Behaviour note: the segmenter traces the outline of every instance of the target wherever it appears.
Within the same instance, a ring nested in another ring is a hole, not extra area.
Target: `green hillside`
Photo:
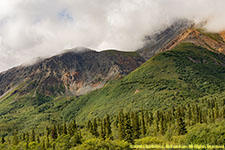
[[[47,97],[42,95],[37,94],[34,97],[36,90],[21,96],[16,90],[18,90],[22,87],[15,89],[0,99],[0,126],[1,130],[0,135],[6,131],[9,132],[15,129],[24,130],[29,130],[37,126],[40,128],[46,127],[50,123],[69,121],[75,117],[79,123],[83,123],[88,119],[105,116],[105,114],[113,115],[118,113],[122,109],[129,111],[139,110],[142,108],[146,110],[161,108],[167,108],[175,105],[203,101],[206,99],[216,99],[218,103],[222,103],[225,92],[225,56],[222,54],[217,54],[189,43],[184,43],[167,52],[160,53],[152,58],[140,67],[122,79],[111,81],[105,85],[102,89],[97,90],[83,96],[78,97],[52,96]]]
[[[214,53],[203,48],[190,43],[183,43],[173,49],[173,50],[161,53],[152,58],[140,67],[121,80],[112,82],[106,85],[104,88],[97,90],[79,98],[75,98],[62,112],[62,114],[68,121],[76,115],[78,120],[82,121],[86,119],[105,115],[106,113],[111,114],[116,114],[119,110],[124,109],[128,111],[142,108],[147,109],[167,108],[177,104],[183,104],[191,102],[191,103],[206,99],[217,99],[221,104],[225,93],[225,55]]]

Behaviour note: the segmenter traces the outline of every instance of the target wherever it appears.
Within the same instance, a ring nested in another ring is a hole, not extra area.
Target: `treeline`
[[[9,137],[10,136],[6,137],[5,135],[2,136],[1,143],[3,144],[7,143],[8,145],[12,145],[16,146],[20,144],[18,143],[23,143],[24,149],[29,150],[27,149],[32,149],[32,148],[37,146],[43,150],[49,149],[50,148],[54,150],[55,150],[57,142],[56,140],[61,137],[66,136],[69,138],[67,139],[72,139],[72,142],[68,142],[66,147],[68,148],[77,146],[77,145],[81,144],[82,137],[82,133],[81,132],[82,126],[78,126],[75,120],[68,124],[66,123],[62,124],[52,125],[52,127],[46,127],[46,129],[37,133],[36,133],[34,129],[33,129],[29,132],[23,133],[19,133],[17,129],[13,132],[13,136]],[[28,145],[32,145],[31,147]]]
[[[103,118],[95,118],[92,120],[87,121],[86,125],[77,125],[76,120],[69,123],[59,124],[55,124],[50,127],[46,127],[46,129],[42,131],[35,131],[35,128],[29,132],[23,133],[18,132],[20,131],[15,130],[12,136],[2,137],[1,139],[1,143],[7,145],[11,145],[18,146],[21,142],[26,149],[31,149],[33,145],[33,147],[37,146],[43,150],[51,148],[52,149],[59,149],[61,143],[62,145],[68,149],[81,145],[90,138],[97,138],[103,140],[116,140],[125,141],[131,144],[135,144],[136,139],[140,139],[146,137],[167,136],[169,141],[172,136],[180,136],[188,134],[188,128],[200,124],[213,124],[220,121],[225,120],[225,102],[219,105],[215,100],[206,100],[202,103],[196,104],[188,104],[185,106],[179,106],[161,110],[150,111],[141,109],[140,111],[126,112],[122,110],[115,116],[111,116],[107,115]],[[225,143],[218,143],[221,144],[225,144]]]
[[[134,112],[124,112],[123,110],[118,113],[118,115],[112,118],[114,121],[114,127],[116,128],[117,134],[119,139],[127,141],[133,144],[135,139],[139,139],[140,137],[151,136],[164,135],[170,131],[174,135],[185,135],[187,132],[187,127],[194,126],[195,124],[210,123],[214,123],[218,120],[222,120],[225,119],[225,103],[221,106],[218,105],[215,100],[208,100],[210,101],[205,101],[206,107],[198,104],[191,105],[189,104],[186,106],[173,107],[170,109],[165,110],[147,111],[142,110]],[[94,136],[104,138],[102,139],[108,138],[113,139],[111,133],[112,129],[111,122],[108,115],[105,119],[95,119],[91,122],[90,120],[87,125],[89,130]]]

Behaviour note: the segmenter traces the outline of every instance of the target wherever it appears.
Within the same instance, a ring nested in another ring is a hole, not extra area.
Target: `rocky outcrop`
[[[173,40],[179,35],[185,31],[194,24],[191,22],[187,20],[177,20],[177,21],[172,24],[172,25],[168,27],[164,30],[151,36],[146,36],[145,43],[144,47],[138,50],[139,54],[146,60],[150,59],[153,56],[159,52],[160,52],[160,50]]]
[[[209,50],[214,52],[221,53],[225,54],[225,42],[223,39],[223,34],[210,33],[204,32],[199,29],[195,29],[191,28],[184,31],[180,34],[174,39],[167,44],[167,45],[163,47],[160,51],[164,51],[169,50],[173,48],[177,45],[181,43],[182,42],[187,42],[192,43],[199,46],[203,47]]]
[[[77,95],[81,95],[94,90],[103,86],[107,81],[118,78],[128,74],[139,66],[144,62],[144,59],[134,52],[130,52],[108,51],[98,52],[91,50],[87,49],[80,52],[76,52],[76,49],[53,57],[45,59],[33,65],[27,66],[21,66],[13,68],[5,72],[0,73],[0,95],[2,95],[6,92],[13,88],[20,88],[15,91],[20,93],[18,94],[24,94],[34,90],[39,93],[44,95],[61,94]]]

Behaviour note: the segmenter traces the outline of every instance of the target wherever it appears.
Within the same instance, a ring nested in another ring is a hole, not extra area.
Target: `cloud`
[[[211,31],[217,32],[225,29],[225,0],[135,0],[61,0],[1,0],[0,5],[0,71],[5,70],[11,67],[31,60],[36,57],[41,57],[50,56],[62,52],[63,50],[81,46],[97,49],[106,49],[135,50],[143,45],[143,38],[145,35],[152,34],[164,28],[169,25],[174,21],[179,18],[192,20],[197,23],[207,20],[206,28]]]

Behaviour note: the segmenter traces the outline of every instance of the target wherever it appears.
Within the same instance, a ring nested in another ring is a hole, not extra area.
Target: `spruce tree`
[[[96,117],[93,121],[91,129],[91,133],[96,137],[100,136],[99,135],[98,131],[98,127]]]
[[[62,126],[59,124],[57,124],[57,127],[58,135],[62,135]]]
[[[137,112],[133,113],[133,114],[131,118],[132,118],[132,124],[134,135],[134,139],[139,139],[141,133],[140,132],[140,126],[139,121],[138,112]]]
[[[110,118],[108,114],[105,119],[103,120],[105,120],[104,124],[105,128],[106,138],[112,138],[111,124]]]
[[[35,141],[35,133],[34,129],[32,129],[31,136],[31,141],[35,142],[33,141]]]
[[[7,141],[5,141],[5,136],[3,134],[1,141],[2,145],[3,144]]]
[[[161,135],[164,135],[166,131],[165,123],[165,119],[163,114],[160,115],[160,119],[159,123],[160,121],[159,126],[159,130]]]
[[[87,129],[90,130],[91,130],[92,124],[93,123],[89,120],[87,125]]]
[[[47,149],[51,147],[50,146],[49,137],[47,135],[46,139],[47,137],[46,143],[46,147]]]
[[[17,130],[14,131],[13,139],[13,143],[14,145],[18,145],[19,143],[19,139],[17,134],[18,134]]]
[[[154,118],[155,122],[155,132],[156,130],[155,136],[159,131],[159,126],[160,116],[160,112],[157,110],[155,113],[155,120]]]
[[[126,141],[132,144],[134,143],[133,129],[132,128],[130,118],[130,114],[128,113],[125,117],[125,127],[124,125],[125,129],[125,141]]]
[[[26,139],[26,134],[24,133],[22,133],[22,140],[25,141]]]
[[[153,115],[153,113],[151,111],[149,114],[149,122],[150,124],[148,125],[152,126],[153,124],[153,118],[154,120]]]
[[[67,126],[65,122],[64,121],[63,130],[63,134],[66,135],[67,135],[68,131],[67,133]]]
[[[46,135],[49,136],[51,131],[49,127],[47,125],[46,130]]]
[[[54,140],[58,138],[57,130],[55,125],[54,125],[51,132],[52,139]],[[47,135],[47,137],[48,137],[48,136]]]
[[[186,125],[184,121],[183,117],[181,113],[181,111],[182,110],[178,109],[177,116],[177,129],[178,135],[183,135],[187,133]]]
[[[45,150],[46,150],[45,141],[44,139],[42,142],[42,149]]]
[[[145,135],[146,133],[146,129],[145,118],[143,109],[142,108],[141,115],[141,127],[142,135]]]
[[[223,119],[225,119],[225,107],[224,105],[222,109],[223,115]]]
[[[73,131],[75,132],[77,130],[77,126],[76,121],[75,119],[72,124]]]
[[[118,116],[118,125],[119,139],[122,140],[125,138],[125,131],[124,126],[125,120],[123,110],[121,111],[120,112]]]
[[[28,150],[29,148],[29,140],[27,140],[26,143],[26,148],[24,149]]]
[[[103,121],[101,121],[100,126],[100,137],[103,139],[105,139],[105,130]],[[104,119],[104,121],[105,121],[105,120]]]
[[[40,143],[40,138],[38,134],[37,138],[37,142]]]

